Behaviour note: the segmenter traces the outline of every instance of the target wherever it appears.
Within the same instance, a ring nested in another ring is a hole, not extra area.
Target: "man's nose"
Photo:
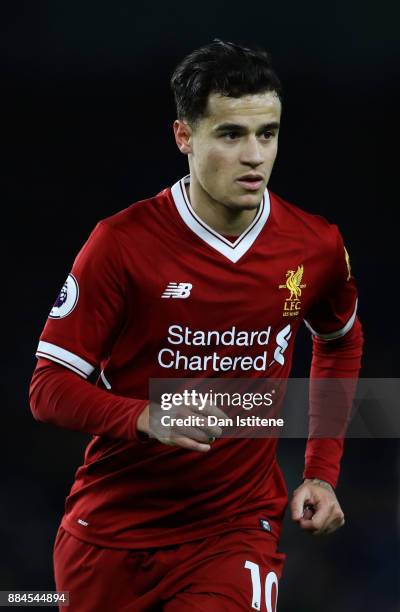
[[[262,146],[259,142],[256,136],[249,136],[244,145],[241,154],[241,162],[249,165],[253,167],[258,166],[263,163],[264,159],[263,153]]]

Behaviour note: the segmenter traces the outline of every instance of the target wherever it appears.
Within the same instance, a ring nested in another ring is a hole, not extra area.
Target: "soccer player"
[[[197,611],[276,610],[279,583],[285,556],[277,550],[288,493],[276,459],[277,439],[225,438],[219,427],[195,426],[184,431],[171,429],[170,439],[160,437],[149,417],[149,378],[287,378],[290,372],[295,335],[304,320],[313,334],[312,378],[356,378],[361,363],[362,333],[356,314],[356,290],[343,242],[337,227],[284,201],[267,188],[277,153],[281,111],[281,85],[265,52],[217,40],[185,57],[174,73],[171,82],[178,110],[173,130],[178,149],[188,157],[190,174],[163,191],[99,222],[80,252],[43,329],[37,352],[38,361],[31,384],[31,407],[35,419],[93,435],[69,496],[55,543],[54,556],[56,589],[70,591],[70,611]],[[308,439],[303,480],[291,498],[291,515],[301,528],[317,535],[331,533],[344,524],[344,516],[335,494],[343,445],[341,437]],[[100,372],[95,386],[86,380],[97,368]]]

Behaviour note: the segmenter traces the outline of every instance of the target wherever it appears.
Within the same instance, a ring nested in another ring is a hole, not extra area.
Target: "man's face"
[[[261,201],[263,192],[269,180],[277,153],[278,136],[281,112],[281,103],[275,92],[265,92],[263,93],[233,98],[214,93],[209,96],[206,116],[202,117],[191,131],[189,161],[191,173],[208,196],[228,207],[242,210],[256,208]]]

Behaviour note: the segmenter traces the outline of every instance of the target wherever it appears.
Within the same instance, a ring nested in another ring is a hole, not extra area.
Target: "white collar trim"
[[[187,175],[172,186],[171,191],[177,209],[183,221],[193,232],[210,246],[219,252],[231,261],[235,263],[250,249],[263,228],[270,214],[270,200],[268,190],[265,190],[259,209],[255,218],[249,227],[237,238],[235,242],[231,242],[226,238],[219,234],[204,222],[196,213],[192,207],[187,197],[185,185],[190,183],[190,175]]]

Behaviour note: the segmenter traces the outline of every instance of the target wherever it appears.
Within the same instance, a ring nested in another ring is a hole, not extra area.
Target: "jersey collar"
[[[237,238],[235,242],[231,242],[207,225],[196,213],[192,207],[187,197],[185,185],[190,183],[190,175],[187,175],[172,186],[171,191],[175,205],[184,223],[199,237],[211,247],[216,250],[232,262],[235,263],[250,249],[264,226],[269,216],[270,210],[270,200],[268,190],[266,189],[256,216],[250,226]]]

